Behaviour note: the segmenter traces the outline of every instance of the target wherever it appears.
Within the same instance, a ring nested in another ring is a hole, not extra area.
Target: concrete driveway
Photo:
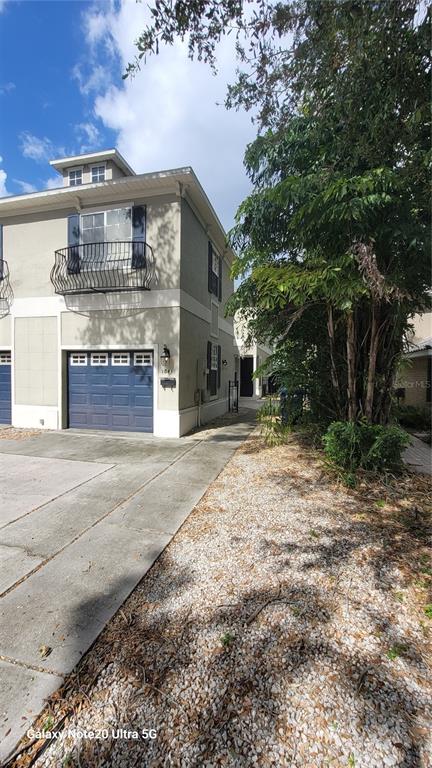
[[[251,428],[247,415],[245,420],[182,439],[160,439],[145,435],[89,432],[46,432],[17,440],[5,438],[0,440],[0,678],[0,758],[5,759],[41,709],[45,698],[61,684],[64,675],[71,671],[111,617],[156,559]]]

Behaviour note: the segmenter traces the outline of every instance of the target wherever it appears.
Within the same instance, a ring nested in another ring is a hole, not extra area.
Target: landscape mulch
[[[62,731],[64,739],[37,740],[14,760],[13,766],[151,767],[278,766],[296,767],[335,766],[426,768],[431,765],[431,599],[432,565],[429,548],[430,478],[408,473],[376,482],[366,475],[355,489],[347,489],[326,473],[320,453],[301,443],[294,434],[284,446],[267,448],[256,430],[234,455],[145,578],[139,584],[62,687],[50,700],[34,727]],[[97,731],[110,738],[81,739],[73,729]]]

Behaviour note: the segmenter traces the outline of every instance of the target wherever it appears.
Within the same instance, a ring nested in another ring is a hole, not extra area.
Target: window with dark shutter
[[[132,268],[135,269],[143,268],[146,266],[145,251],[145,206],[134,206],[132,210],[132,235],[133,239],[132,250]]]
[[[212,245],[210,241],[208,241],[208,290],[211,294],[213,291],[213,273],[212,268],[213,256],[213,252]]]
[[[429,403],[431,402],[431,398],[432,378],[432,358],[429,356],[427,359],[427,381],[426,398],[426,402]]]
[[[218,383],[218,346],[209,341],[207,344],[207,366],[209,372],[207,378],[207,388],[212,396],[217,395]]]
[[[76,274],[80,272],[80,256],[79,252],[80,234],[80,218],[78,214],[75,214],[68,216],[68,245],[67,270],[69,274]]]
[[[207,390],[211,390],[211,362],[212,348],[212,344],[211,342],[207,342],[207,372],[208,370],[207,377]]]
[[[222,346],[218,345],[217,352],[217,388],[220,389],[221,385],[221,347]]]
[[[208,290],[220,300],[221,300],[221,279],[222,273],[221,260],[214,249],[210,240],[208,242]]]

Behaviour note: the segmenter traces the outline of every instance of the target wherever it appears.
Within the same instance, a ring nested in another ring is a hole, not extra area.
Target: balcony
[[[155,271],[155,262],[152,248],[147,243],[139,241],[105,241],[71,246],[55,251],[55,263],[51,272],[51,281],[57,294],[64,295],[150,290]]]
[[[0,319],[9,313],[13,298],[13,292],[10,284],[9,275],[9,270],[7,262],[3,260],[0,260]]]

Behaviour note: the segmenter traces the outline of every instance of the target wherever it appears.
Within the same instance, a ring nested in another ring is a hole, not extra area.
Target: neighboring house
[[[414,332],[409,341],[409,348],[403,359],[397,382],[397,393],[402,403],[406,405],[427,408],[431,407],[432,343],[432,313],[427,313],[423,315],[416,315],[413,319]]]
[[[239,365],[236,360],[236,374],[239,378],[240,384],[240,397],[261,397],[268,393],[268,376],[253,378],[255,371],[262,365],[272,352],[269,347],[255,343],[246,344],[247,333],[244,321],[236,318],[234,323],[235,343],[237,344],[239,359]]]
[[[226,246],[225,232],[191,167],[136,175],[116,149],[52,161],[64,184],[57,189],[0,199],[0,387],[0,421],[19,427],[61,429],[69,427],[142,431],[161,436],[178,436],[227,411],[228,381],[235,376],[233,321],[224,318],[224,303],[233,291],[230,268],[234,253]]]

